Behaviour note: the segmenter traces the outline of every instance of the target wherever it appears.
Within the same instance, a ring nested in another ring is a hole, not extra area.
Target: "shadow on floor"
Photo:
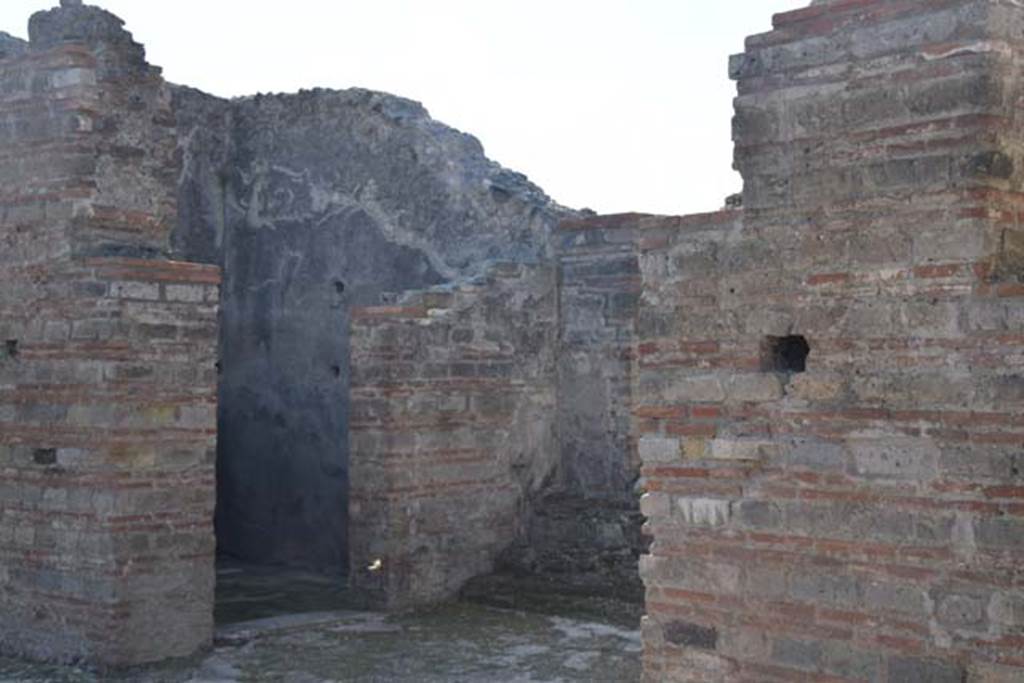
[[[214,618],[218,627],[242,622],[291,614],[346,610],[361,610],[365,607],[348,588],[346,575],[325,575],[284,568],[252,565],[230,560],[219,560],[217,568],[217,580]]]

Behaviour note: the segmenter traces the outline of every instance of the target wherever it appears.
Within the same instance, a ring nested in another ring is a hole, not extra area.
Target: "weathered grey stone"
[[[28,50],[28,42],[4,32],[0,31],[0,59],[4,59],[22,54]]]
[[[881,659],[877,653],[863,650],[844,642],[826,641],[823,645],[822,668],[829,673],[853,680],[865,680],[869,681],[878,680]]]
[[[758,462],[770,458],[772,454],[780,450],[778,445],[771,442],[755,440],[739,440],[719,438],[711,441],[711,450],[710,457],[715,459]]]
[[[1004,548],[1019,551],[1024,547],[1024,520],[1014,519],[992,518],[978,521],[975,525],[975,533],[978,544],[994,548]]]
[[[742,500],[733,505],[733,513],[741,525],[760,530],[769,530],[778,528],[781,524],[783,519],[783,512],[778,504],[768,501]]]
[[[861,601],[863,594],[863,586],[855,577],[844,574],[832,574],[817,570],[794,571],[790,576],[790,591],[793,598],[804,602],[822,604],[833,606],[854,606]]]
[[[871,581],[865,584],[864,597],[868,605],[875,609],[886,611],[893,611],[905,613],[919,617],[927,616],[927,606],[925,602],[925,592],[918,587],[880,581]]]
[[[888,662],[888,675],[886,679],[889,683],[964,683],[964,672],[960,666],[939,660],[909,657],[891,657]]]
[[[780,664],[801,669],[814,670],[820,666],[823,655],[823,647],[821,643],[816,641],[806,642],[786,638],[775,641],[772,650],[772,658]]]
[[[662,438],[651,436],[646,436],[639,441],[638,449],[641,460],[645,463],[665,463],[678,461],[681,456],[681,446],[679,438]]]
[[[948,594],[933,594],[932,598],[936,605],[936,617],[943,626],[953,628],[984,629],[986,620],[986,610],[989,600],[987,596],[971,595],[953,592]]]
[[[862,476],[876,478],[913,479],[922,480],[935,476],[937,465],[938,449],[933,440],[890,435],[858,435],[847,440],[847,446],[851,456],[853,473]]]

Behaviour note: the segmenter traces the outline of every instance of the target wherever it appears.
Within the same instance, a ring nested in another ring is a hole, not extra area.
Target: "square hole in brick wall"
[[[57,463],[57,450],[53,448],[38,448],[33,450],[33,463],[40,465],[53,465]]]
[[[806,371],[808,357],[810,353],[810,347],[805,337],[798,335],[790,335],[781,337],[769,336],[762,343],[762,370],[772,372],[799,373]]]

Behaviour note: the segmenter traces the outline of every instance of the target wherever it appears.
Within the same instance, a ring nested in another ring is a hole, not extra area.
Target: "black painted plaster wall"
[[[181,258],[218,263],[225,269],[222,297],[217,529],[219,552],[249,561],[342,571],[347,563],[348,422],[349,394],[348,314],[351,306],[386,303],[399,293],[469,277],[494,259],[532,261],[546,257],[549,232],[566,212],[523,177],[487,160],[477,140],[437,123],[415,102],[362,90],[312,92],[224,101],[181,87],[174,96],[184,170],[179,186],[179,224],[174,243]]]

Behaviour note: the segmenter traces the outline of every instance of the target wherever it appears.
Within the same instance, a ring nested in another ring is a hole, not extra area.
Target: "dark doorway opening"
[[[217,468],[217,595],[215,616],[219,625],[301,612],[338,610],[348,607],[349,383],[349,306],[344,282],[337,276],[337,252],[310,244],[267,247],[268,236],[233,231],[225,255],[221,306]],[[299,254],[291,259],[280,254]]]

